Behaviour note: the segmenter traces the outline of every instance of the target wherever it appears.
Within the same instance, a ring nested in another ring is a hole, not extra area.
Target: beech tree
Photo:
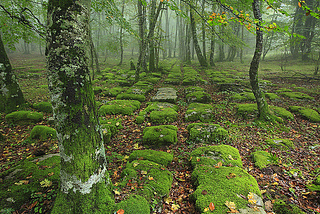
[[[81,0],[77,1],[69,0],[61,1],[53,0],[49,0],[48,7],[47,24],[48,28],[47,45],[46,53],[47,57],[48,79],[58,140],[61,160],[60,184],[60,188],[53,208],[52,213],[112,213],[114,202],[109,190],[111,183],[108,173],[102,134],[99,124],[96,105],[94,98],[88,65],[87,49],[89,34],[89,26],[90,0]]]

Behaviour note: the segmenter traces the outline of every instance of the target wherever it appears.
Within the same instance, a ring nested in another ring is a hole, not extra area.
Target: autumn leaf
[[[227,212],[229,213],[240,213],[236,210],[236,206],[234,202],[232,202],[226,201],[225,204],[230,210],[230,211]]]
[[[124,214],[124,210],[122,209],[120,209],[115,213],[120,214]]]
[[[298,6],[301,7],[302,7],[301,2],[298,2]]]
[[[50,187],[52,184],[52,182],[46,179],[40,182],[41,187]]]
[[[212,201],[209,205],[209,209],[212,211],[215,210],[215,206],[213,202]]]
[[[147,172],[142,170],[141,173],[142,175],[146,175],[147,173]]]
[[[208,212],[209,211],[209,207],[206,207],[204,210],[204,212]]]
[[[168,204],[169,204],[173,201],[171,197],[167,197],[165,198],[164,199],[165,203]]]
[[[115,194],[116,195],[120,195],[120,192],[117,190],[113,190]]]
[[[252,192],[249,192],[248,197],[247,195],[248,201],[249,203],[255,205],[257,201],[254,199],[254,196]]]
[[[137,143],[135,144],[134,145],[134,149],[139,149],[139,144]]]
[[[150,180],[154,180],[154,178],[150,176],[147,178]]]
[[[134,162],[133,165],[133,167],[135,167],[139,165],[139,163],[138,162]]]
[[[235,178],[236,176],[237,175],[233,173],[229,173],[229,175],[225,177],[229,178],[227,179]]]
[[[180,206],[176,204],[172,204],[171,209],[173,211],[175,211],[179,209],[180,207]]]

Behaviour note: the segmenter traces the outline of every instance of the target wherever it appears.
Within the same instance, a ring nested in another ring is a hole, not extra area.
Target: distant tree
[[[61,160],[60,183],[60,188],[51,213],[74,214],[113,213],[114,201],[108,188],[111,184],[108,172],[102,133],[100,128],[88,65],[87,50],[89,31],[90,0],[82,0],[78,1],[68,0],[61,1],[49,0],[48,5],[48,27],[47,48],[46,52],[47,58],[48,78],[56,130],[59,143],[59,147]]]

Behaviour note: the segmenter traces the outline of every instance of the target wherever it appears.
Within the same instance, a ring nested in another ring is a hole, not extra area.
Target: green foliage
[[[35,125],[31,131],[30,136],[31,139],[35,139],[46,140],[49,138],[51,138],[55,139],[57,137],[56,134],[56,130],[53,128],[41,125]]]
[[[278,214],[305,214],[305,212],[301,211],[296,205],[292,204],[287,204],[282,200],[278,199],[280,200],[276,200],[273,206],[274,211]]]
[[[289,108],[291,111],[299,113],[300,115],[312,122],[318,123],[319,121],[320,123],[320,116],[318,112],[312,109],[307,108],[299,106],[290,106]]]
[[[272,147],[282,150],[288,150],[290,148],[294,148],[294,145],[292,141],[287,139],[282,139],[276,138],[278,139],[268,139],[267,138],[266,143]]]
[[[253,160],[255,163],[255,165],[261,169],[266,168],[270,163],[271,165],[270,157],[269,159],[270,155],[267,151],[255,151],[257,152],[253,152],[252,155]]]

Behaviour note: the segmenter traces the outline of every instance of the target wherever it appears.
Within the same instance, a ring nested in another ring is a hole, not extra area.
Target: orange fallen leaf
[[[209,205],[209,209],[212,211],[215,210],[215,206],[212,201]]]
[[[120,209],[115,213],[120,214],[124,214],[124,210],[122,209]]]

